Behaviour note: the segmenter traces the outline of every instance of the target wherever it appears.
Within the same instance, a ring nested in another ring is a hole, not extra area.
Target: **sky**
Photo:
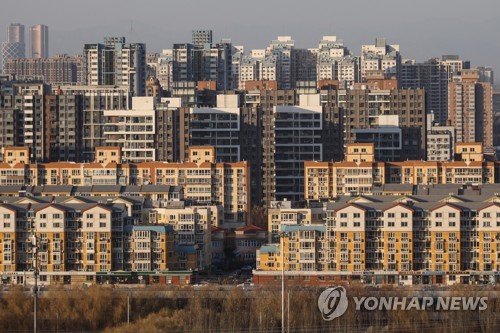
[[[103,36],[125,36],[129,42],[145,42],[148,52],[157,52],[171,47],[173,43],[190,42],[192,29],[213,29],[214,42],[224,38],[231,38],[234,45],[244,45],[246,51],[255,48],[264,48],[278,35],[292,36],[296,46],[302,48],[314,48],[323,35],[334,35],[343,40],[345,44],[355,55],[359,55],[362,44],[373,44],[376,37],[384,37],[392,44],[399,44],[402,58],[420,61],[446,54],[459,54],[462,59],[471,61],[473,66],[491,66],[498,71],[496,82],[500,81],[500,0],[342,0],[250,0],[142,0],[138,1],[120,0],[16,0],[3,2],[0,6],[0,41],[7,40],[7,29],[10,23],[23,23],[27,32],[30,25],[43,24],[49,26],[49,51],[51,55],[62,53],[75,54],[83,51],[83,44],[103,41]]]

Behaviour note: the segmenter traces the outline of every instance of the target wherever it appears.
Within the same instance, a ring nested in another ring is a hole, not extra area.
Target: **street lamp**
[[[33,232],[31,236],[31,244],[33,256],[34,276],[34,286],[33,290],[34,298],[34,333],[38,333],[37,324],[37,311],[38,289],[38,264],[37,260],[38,254],[38,247],[36,234]]]
[[[288,235],[289,234],[285,232],[281,232],[279,236],[280,236],[281,258],[281,280],[282,284],[281,297],[282,305],[281,303],[282,321],[281,319],[282,327],[282,333],[285,333],[285,279],[285,263],[284,259],[285,255],[285,250],[284,246],[285,244],[284,240]]]

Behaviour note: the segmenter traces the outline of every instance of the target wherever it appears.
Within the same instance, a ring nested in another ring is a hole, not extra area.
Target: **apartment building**
[[[156,124],[156,116],[155,112],[156,104],[156,98],[152,97],[134,97],[132,100],[132,108],[129,110],[104,110],[103,115],[104,119],[103,134],[106,146],[120,147],[122,152],[121,158],[124,163],[137,163],[156,160],[155,136]]]
[[[215,155],[219,161],[230,162],[236,162],[241,160],[240,145],[239,141],[240,135],[240,120],[239,95],[217,95],[217,107],[213,108],[194,108],[190,109],[190,117],[189,130],[190,136],[189,141],[190,145],[197,146],[207,145],[215,147]]]
[[[44,121],[45,127],[44,131],[45,140],[44,145],[46,161],[81,161],[82,125],[83,103],[83,96],[79,95],[46,94],[45,99],[45,117]]]
[[[233,251],[234,257],[234,261],[242,265],[244,264],[249,265],[254,265],[256,261],[256,252],[261,246],[267,242],[266,235],[267,234],[266,230],[254,225],[248,225],[243,227],[242,227],[235,230],[234,240],[235,244],[235,250]]]
[[[384,90],[377,88],[371,89],[364,85],[354,89],[337,91],[336,99],[339,107],[342,112],[342,124],[344,131],[344,137],[343,139],[345,143],[354,143],[356,139],[356,134],[355,130],[369,128],[378,128],[384,125],[379,122],[381,116],[394,115],[398,116],[398,126],[402,132],[402,149],[404,153],[400,156],[400,160],[413,159],[423,159],[425,154],[425,92],[421,89],[396,89]]]
[[[469,283],[475,281],[490,282],[496,279],[495,271],[500,267],[500,213],[498,186],[484,185],[477,188],[456,185],[444,186],[437,185],[430,189],[420,185],[412,195],[400,195],[341,197],[323,207],[323,219],[314,223],[298,222],[294,224],[284,220],[279,229],[281,236],[278,241],[261,247],[257,254],[257,269],[254,273],[254,281],[261,283],[271,283],[281,272],[283,260],[288,283],[298,282],[303,283],[326,284],[336,281],[356,279],[374,283],[378,282],[406,284],[438,283],[442,284]],[[289,209],[283,208],[284,218]]]
[[[275,200],[280,201],[286,198],[293,201],[299,201],[302,196],[303,190],[303,162],[312,158],[316,160],[322,160],[323,156],[322,135],[322,109],[319,95],[300,95],[298,106],[275,106],[273,111],[274,125],[273,137],[274,141],[273,157],[274,169],[273,175],[275,179]]]
[[[36,189],[15,193],[11,196],[2,196],[0,208],[0,249],[2,253],[0,260],[0,269],[4,282],[24,284],[33,282],[31,273],[34,263],[33,236],[36,236],[37,256],[37,263],[40,270],[40,280],[45,284],[89,283],[98,282],[102,283],[116,281],[118,274],[121,279],[137,278],[145,274],[147,279],[151,279],[150,283],[189,283],[189,278],[184,277],[178,281],[177,274],[186,275],[179,269],[188,270],[202,269],[210,266],[210,261],[203,266],[199,265],[198,252],[193,252],[190,247],[183,244],[177,244],[177,233],[172,225],[139,225],[134,215],[141,214],[144,198],[121,196],[100,196],[104,192],[86,193],[69,190],[59,187],[37,193]],[[153,270],[155,277],[147,277]],[[9,189],[2,187],[2,193]],[[124,194],[132,193],[130,188]],[[206,253],[201,253],[204,259]],[[130,272],[135,272],[135,278]]]
[[[123,226],[126,222],[127,212],[123,204],[99,204],[91,203],[85,204],[61,203],[55,204],[51,203],[41,204],[21,203],[23,202],[2,204],[0,208],[2,212],[2,237],[10,239],[10,255],[7,260],[5,254],[0,266],[3,271],[16,271],[31,270],[33,263],[30,238],[32,233],[36,235],[39,249],[38,253],[41,272],[58,272],[75,270],[84,271],[106,271],[123,269],[123,264],[121,256],[122,250],[121,246],[111,246],[122,237]],[[4,251],[8,250],[4,243]]]
[[[164,271],[168,268],[174,266],[173,261],[175,245],[174,244],[174,231],[172,226],[124,226],[123,249],[124,270],[131,271]]]
[[[84,84],[92,86],[126,86],[136,96],[145,96],[146,88],[146,48],[145,44],[139,43],[125,44],[125,37],[105,37],[104,43],[88,44],[84,44],[84,77]]]
[[[122,163],[123,154],[115,147],[105,147],[97,150],[96,159],[93,163],[57,162],[41,164],[24,164],[8,155],[18,151],[14,149],[5,149],[4,161],[9,162],[0,164],[0,185],[29,185],[33,186],[50,185],[63,185],[82,186],[105,185],[115,186],[115,190],[119,191],[122,186],[158,185],[181,186],[184,190],[185,199],[200,204],[213,204],[222,206],[224,223],[230,228],[244,227],[250,205],[250,176],[247,162],[225,163],[215,163],[213,151],[202,147],[197,151],[191,151],[192,161],[183,163],[145,162],[134,164],[128,164]],[[28,150],[24,148],[23,153],[27,154]],[[198,158],[203,155],[203,159]]]
[[[292,208],[289,201],[282,201],[280,202],[274,202],[268,210],[268,237],[269,243],[275,243],[279,242],[280,230],[282,225],[298,225],[321,224],[325,216],[322,207]]]
[[[428,161],[451,161],[453,158],[455,143],[455,128],[452,126],[443,126],[434,120],[436,115],[432,112],[427,115],[427,127],[426,140],[427,144],[426,159]]]
[[[342,162],[328,162],[308,161],[304,163],[305,200],[312,200],[330,199],[343,195],[350,195],[373,194],[378,191],[381,185],[392,184],[426,185],[447,184],[492,184],[497,183],[498,163],[483,161],[481,142],[470,144],[457,144],[455,148],[455,161],[451,162],[412,161],[398,162],[376,162],[374,158],[374,144],[348,144],[346,148],[346,159]]]
[[[65,54],[60,54],[49,58],[29,58],[9,59],[4,62],[4,73],[13,74],[19,79],[26,78],[35,78],[43,80],[45,83],[53,85],[62,84],[81,84],[83,65],[81,56],[69,56]]]
[[[493,104],[494,116],[494,146],[496,146],[500,145],[500,136],[496,133],[500,133],[500,92],[493,92],[492,95]]]
[[[25,146],[30,147],[30,154],[31,160],[40,162],[45,160],[45,139],[44,134],[45,118],[44,120],[45,111],[44,98],[49,92],[48,86],[41,82],[37,81],[13,82],[11,91],[6,91],[0,92],[2,114],[5,121],[4,123],[6,127],[2,128],[3,136],[7,134],[5,138],[6,142],[21,146]]]
[[[156,66],[156,77],[159,81],[162,88],[166,91],[171,91],[173,80],[173,51],[170,49],[164,49],[158,58],[158,62]]]
[[[162,98],[156,103],[156,113],[155,146],[158,161],[177,162],[184,161],[186,148],[189,141],[189,135],[186,124],[186,120],[189,120],[189,108],[182,107],[181,98]]]
[[[66,86],[61,86],[54,90],[54,94],[74,96],[82,96],[83,100],[83,111],[81,117],[81,134],[82,138],[81,147],[81,159],[75,162],[88,161],[95,161],[95,147],[106,146],[106,138],[104,134],[105,125],[106,125],[104,114],[105,109],[109,112],[115,110],[129,110],[132,105],[132,92],[125,86],[118,87],[114,86],[75,86],[70,85]]]
[[[291,36],[278,36],[276,40],[272,40],[268,47],[266,49],[266,56],[273,56],[276,60],[276,76],[275,80],[278,81],[278,85],[280,89],[293,89],[293,82],[295,81],[294,74],[294,70],[293,66],[295,62],[294,55],[295,42],[292,40]]]
[[[205,32],[201,33],[193,31],[193,41],[196,44],[185,43],[174,44],[172,51],[172,63],[171,67],[172,75],[172,81],[177,82],[190,81],[194,82],[203,81],[216,81],[218,90],[229,90],[234,89],[237,83],[233,82],[233,76],[232,72],[233,66],[233,56],[236,51],[229,39],[223,39],[218,43],[213,45],[211,41],[212,37]],[[210,41],[210,43],[204,43]]]
[[[464,69],[460,74],[452,76],[452,82],[449,83],[448,103],[449,117],[452,126],[456,127],[456,138],[457,142],[483,142],[485,147],[489,147],[493,146],[493,117],[492,94],[492,88],[491,83],[485,82],[479,82],[479,74],[477,70],[473,69]]]
[[[361,54],[361,64],[360,68],[362,81],[366,80],[367,76],[372,71],[382,70],[386,76],[399,78],[401,69],[401,58],[399,45],[393,45],[387,44],[386,38],[376,38],[375,44],[369,45],[362,45]]]

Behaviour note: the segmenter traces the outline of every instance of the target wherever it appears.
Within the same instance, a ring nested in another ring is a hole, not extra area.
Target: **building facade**
[[[125,86],[137,96],[145,96],[146,88],[146,45],[141,43],[125,44],[125,37],[106,37],[103,43],[89,44],[85,44],[84,49],[84,63],[83,67],[84,77],[84,84],[92,86]]]
[[[19,79],[28,78],[37,78],[42,80],[48,84],[56,85],[59,84],[81,84],[82,72],[82,61],[81,57],[62,54],[47,58],[31,58],[13,59],[7,60],[4,64],[4,73],[13,74]]]
[[[423,185],[428,186],[443,184],[493,184],[498,182],[498,163],[483,161],[482,143],[472,143],[468,144],[455,144],[455,160],[451,162],[427,162],[419,160],[400,162],[376,162],[374,158],[374,144],[353,144],[347,145],[346,159],[342,162],[325,162],[307,161],[304,165],[305,200],[309,201],[328,200],[344,195],[361,195],[366,194],[370,195],[379,193],[383,186],[390,184]]]
[[[7,42],[3,42],[1,45],[1,50],[0,69],[3,69],[6,62],[11,59],[25,58],[25,36],[24,25],[18,23],[14,23],[9,26],[8,31],[8,37]]]
[[[325,284],[343,281],[361,280],[366,283],[421,284],[434,283],[445,284],[499,281],[494,273],[499,269],[500,210],[499,199],[494,186],[483,186],[482,191],[455,185],[447,188],[437,186],[429,192],[421,186],[413,195],[402,195],[366,196],[354,198],[339,197],[337,201],[326,204],[322,209],[323,218],[318,222],[308,220],[296,221],[281,220],[279,230],[282,235],[277,242],[262,246],[257,253],[257,268],[254,272],[254,281],[258,283],[272,283],[276,276],[281,273],[283,260],[288,283]],[[287,208],[269,213],[277,216],[288,219]],[[453,189],[455,194],[438,194]]]
[[[48,26],[39,24],[34,26],[30,27],[30,58],[36,59],[43,58],[49,58],[49,41]]]

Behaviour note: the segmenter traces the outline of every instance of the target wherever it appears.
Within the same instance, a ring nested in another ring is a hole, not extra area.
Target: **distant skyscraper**
[[[24,25],[22,25],[18,23],[13,23],[15,24],[11,24],[8,30],[8,41],[12,43],[23,43],[24,45],[25,40]]]
[[[18,23],[10,25],[8,29],[8,41],[1,44],[1,55],[2,61],[0,64],[0,69],[2,69],[5,62],[11,59],[24,58],[25,56],[24,28],[24,26]]]
[[[192,33],[192,42],[195,46],[196,45],[212,44],[212,30],[193,30]]]
[[[37,25],[30,27],[30,58],[48,58],[49,50],[49,44],[48,27],[44,25]]]

